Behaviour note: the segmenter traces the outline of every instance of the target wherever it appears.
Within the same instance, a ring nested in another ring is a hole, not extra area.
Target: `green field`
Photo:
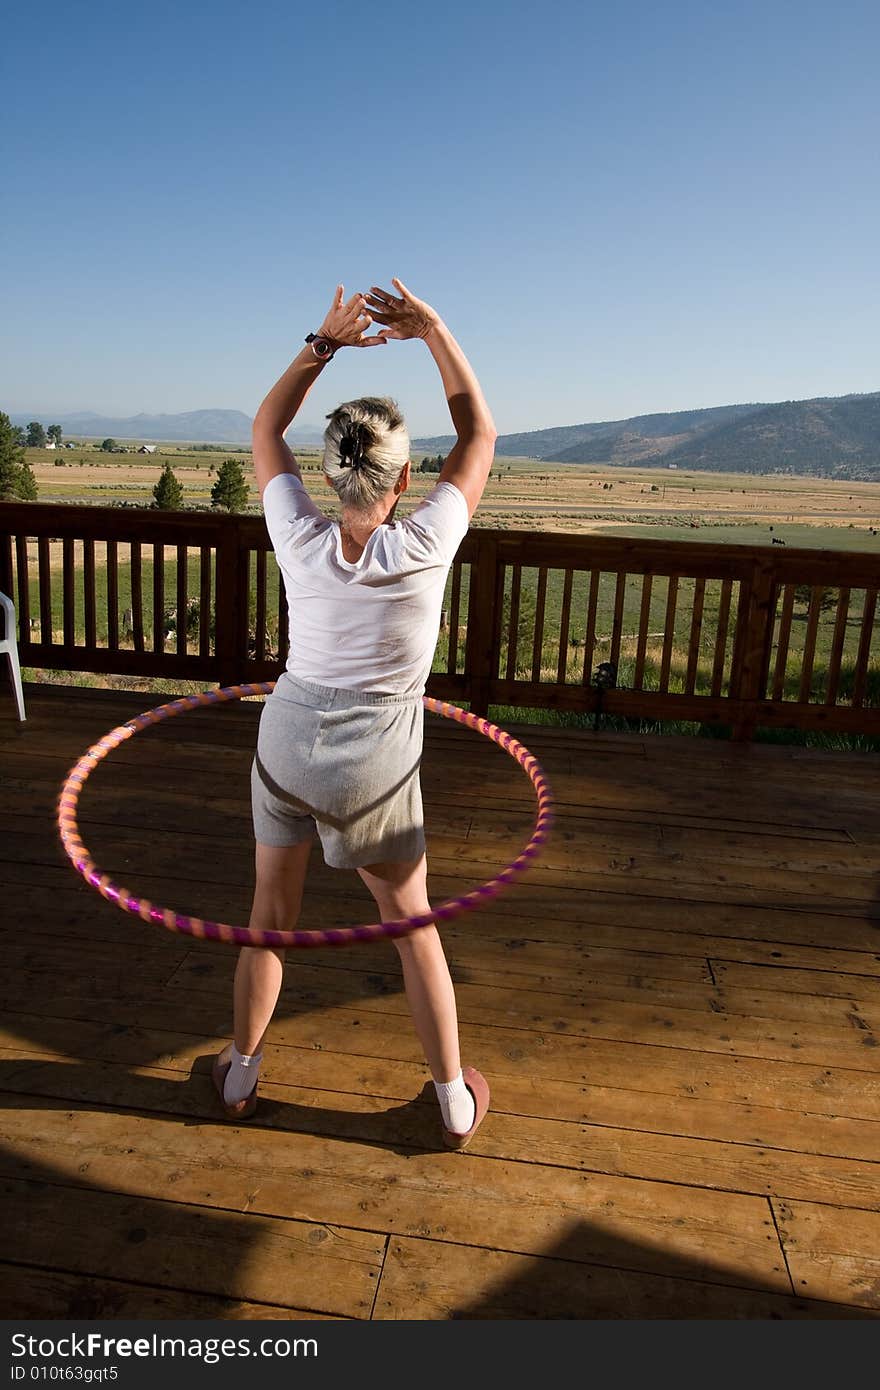
[[[499,529],[555,531],[565,535],[599,532],[716,543],[770,544],[774,536],[789,544],[880,553],[880,485],[777,475],[761,476],[675,472],[659,469],[558,465],[502,457],[497,459],[472,525]],[[183,488],[185,507],[210,508],[210,492],[219,465],[225,456],[240,458],[247,475],[251,473],[250,455],[244,450],[210,452],[168,445],[152,456],[105,454],[91,448],[62,451],[27,450],[39,486],[39,500],[47,502],[152,506],[152,491],[166,461],[172,465]],[[322,480],[318,450],[296,451],[307,484],[321,506],[334,515],[335,499]],[[434,485],[437,475],[417,472],[420,456],[415,453],[412,486],[400,505],[402,516]],[[252,480],[249,510],[259,512],[258,492]]]
[[[730,525],[701,522],[696,531],[689,523],[669,524],[659,521],[655,524],[632,523],[603,527],[602,534],[612,536],[632,536],[655,540],[694,541],[711,544],[772,545],[774,536],[791,548],[810,548],[875,554],[880,555],[880,529],[876,535],[850,524],[846,526],[826,526],[794,523],[758,524],[742,523]]]

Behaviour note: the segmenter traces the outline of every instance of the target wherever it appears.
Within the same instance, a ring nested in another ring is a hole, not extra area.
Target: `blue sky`
[[[0,141],[5,193],[0,243],[4,264],[0,410],[95,410],[113,414],[223,407],[251,412],[321,318],[338,279],[351,291],[398,276],[437,307],[471,356],[502,432],[736,401],[772,400],[878,389],[880,198],[880,9],[873,0],[705,3],[406,4],[397,0],[186,4],[39,3],[10,12],[4,23]],[[444,432],[449,424],[436,370],[422,343],[341,353],[325,371],[301,416],[314,424],[341,399],[378,392],[397,395],[415,433]]]

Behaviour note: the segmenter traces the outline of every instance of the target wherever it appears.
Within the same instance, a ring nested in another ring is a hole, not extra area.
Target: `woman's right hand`
[[[431,306],[415,297],[398,279],[393,278],[392,283],[398,291],[398,296],[374,286],[366,297],[372,319],[383,326],[382,337],[401,340],[416,338],[425,338],[440,321],[440,317]]]
[[[344,287],[340,284],[336,289],[331,307],[327,314],[317,335],[329,340],[337,346],[367,347],[385,343],[387,335],[383,332],[367,337],[366,330],[374,320],[366,310],[366,298],[361,294],[354,294],[346,304],[344,300]]]

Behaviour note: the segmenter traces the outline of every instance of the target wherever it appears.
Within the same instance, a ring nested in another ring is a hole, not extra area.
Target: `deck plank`
[[[773,964],[753,965],[724,961],[711,961],[713,972],[726,992],[742,987],[767,992],[774,1001],[785,993],[801,993],[816,998],[838,998],[846,1001],[847,1009],[852,1001],[862,1001],[875,1007],[880,1003],[880,982],[877,978],[823,969],[799,969]]]
[[[79,1320],[141,1319],[152,1322],[172,1319],[239,1320],[335,1320],[335,1315],[319,1313],[268,1303],[253,1303],[114,1279],[72,1274],[49,1268],[29,1266],[0,1261],[0,1305],[5,1319],[72,1319]]]
[[[335,1229],[321,1222],[281,1220],[246,1211],[247,1195],[235,1210],[190,1204],[176,1196],[169,1200],[169,1169],[162,1184],[143,1183],[136,1195],[120,1189],[119,1171],[126,1168],[129,1181],[136,1180],[144,1161],[138,1151],[141,1135],[130,1132],[129,1144],[123,1138],[108,1165],[105,1184],[97,1189],[84,1185],[83,1166],[91,1167],[89,1147],[80,1144],[78,1161],[75,1150],[43,1148],[38,1160],[28,1165],[13,1144],[4,1150],[0,1195],[6,1259],[31,1265],[45,1264],[48,1251],[59,1269],[67,1273],[171,1286],[190,1292],[246,1302],[283,1303],[351,1317],[369,1318],[384,1251],[384,1240],[369,1232]],[[116,1117],[121,1127],[132,1126],[130,1117]],[[7,1176],[10,1165],[26,1176]],[[95,1139],[96,1116],[92,1115],[91,1142]],[[52,1181],[45,1181],[51,1166]]]
[[[880,1213],[843,1209],[809,1203],[775,1201],[774,1205],[781,1238],[796,1289],[808,1297],[835,1300],[856,1306],[880,1311]]]

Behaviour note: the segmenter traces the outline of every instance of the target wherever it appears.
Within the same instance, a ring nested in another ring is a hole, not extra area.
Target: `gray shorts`
[[[419,771],[423,742],[424,711],[421,696],[380,694],[313,685],[284,673],[266,702],[261,717],[251,780],[253,821],[256,841],[267,846],[288,847],[319,835],[327,865],[338,868],[355,868],[383,862],[417,861],[426,850]]]

